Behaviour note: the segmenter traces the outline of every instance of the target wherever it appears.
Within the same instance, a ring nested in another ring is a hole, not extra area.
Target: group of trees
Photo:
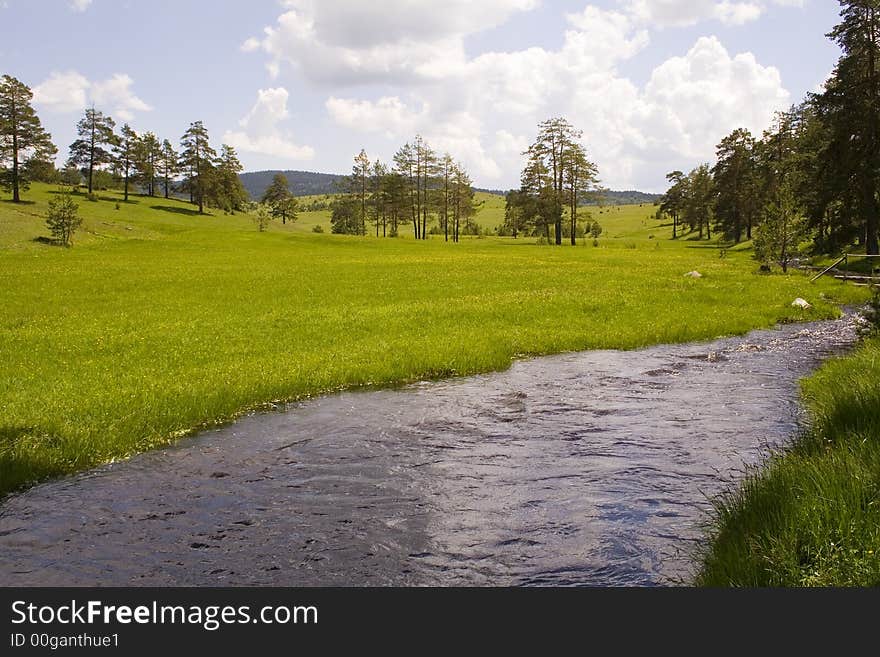
[[[160,140],[152,131],[139,135],[126,123],[117,134],[115,120],[93,107],[87,109],[77,125],[77,139],[70,145],[67,166],[62,172],[55,169],[54,160],[57,150],[31,105],[33,93],[26,85],[8,74],[0,78],[0,184],[12,193],[13,201],[19,202],[30,181],[57,182],[79,187],[84,179],[91,198],[97,188],[117,184],[122,190],[126,202],[133,187],[150,197],[163,193],[166,199],[174,192],[186,193],[203,214],[206,204],[230,212],[243,209],[249,198],[239,178],[242,166],[233,147],[223,144],[219,157],[211,146],[207,130],[201,122],[192,123],[181,139],[181,152],[177,152],[169,140]]]
[[[189,195],[190,202],[198,206],[201,214],[208,205],[230,212],[242,210],[249,198],[238,176],[243,168],[233,147],[223,144],[220,155],[211,147],[207,130],[200,121],[191,124],[180,140],[181,152],[177,152],[169,140],[161,141],[152,131],[139,135],[127,124],[123,125],[118,135],[115,131],[116,121],[94,108],[89,108],[77,125],[78,138],[70,146],[67,166],[79,171],[85,179],[89,195],[94,194],[96,174],[108,170],[114,180],[119,182],[123,190],[124,200],[128,202],[131,186],[136,185],[147,197],[157,196],[161,190],[166,199],[176,190]]]
[[[661,202],[660,212],[672,218],[674,238],[684,226],[710,239],[713,228],[732,243],[754,238],[756,255],[765,262],[778,261],[784,269],[802,246],[824,253],[840,252],[856,243],[871,255],[878,255],[878,224],[880,220],[880,3],[860,0],[841,0],[842,21],[828,36],[842,48],[842,56],[823,93],[812,94],[799,105],[777,115],[775,124],[758,139],[745,129],[736,130],[719,143],[715,167],[703,164],[687,175],[678,170],[668,175],[671,186]]]
[[[597,166],[588,159],[586,150],[581,142],[583,133],[563,118],[554,118],[541,122],[537,139],[525,154],[527,161],[521,176],[521,189],[507,193],[504,230],[515,237],[521,234],[541,234],[548,243],[562,244],[564,237],[569,236],[572,245],[576,244],[577,237],[585,232],[583,225],[579,223],[583,204],[600,199]],[[590,224],[587,228],[596,234],[597,228]],[[568,222],[563,221],[567,210]]]
[[[477,209],[472,182],[466,170],[450,154],[438,155],[420,135],[411,143],[407,143],[395,153],[391,167],[378,160],[372,162],[363,149],[355,158],[352,173],[343,183],[343,194],[333,202],[331,220],[333,233],[366,235],[371,225],[377,237],[396,237],[403,226],[412,225],[414,238],[424,240],[431,233],[442,234],[446,241],[458,242],[462,234],[472,233],[475,228],[470,222]]]

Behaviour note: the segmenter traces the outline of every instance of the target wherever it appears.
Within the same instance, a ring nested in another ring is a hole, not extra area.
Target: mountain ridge
[[[339,192],[339,184],[347,175],[295,170],[263,170],[243,173],[239,175],[245,188],[253,200],[259,200],[270,185],[274,176],[280,173],[287,178],[292,192],[297,196],[306,196],[332,194]],[[648,203],[655,203],[661,198],[661,194],[652,194],[634,190],[617,191],[607,190],[605,194],[605,204],[612,205],[622,205]],[[502,196],[507,192],[505,190],[482,188],[474,188],[479,192]]]

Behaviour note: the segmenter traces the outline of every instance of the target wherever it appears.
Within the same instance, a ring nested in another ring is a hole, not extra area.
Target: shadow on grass
[[[16,202],[11,199],[2,199],[2,203],[15,206],[25,206],[36,205],[36,201],[25,200],[21,200],[18,202]]]
[[[33,427],[13,426],[0,426],[0,501],[6,495],[17,491],[34,482],[63,474],[64,470],[61,464],[59,444],[47,436],[41,435],[39,431]],[[36,443],[48,444],[50,450],[34,449]]]
[[[152,205],[149,209],[187,216],[211,216],[207,214],[200,214],[197,210],[172,206],[158,205]]]
[[[32,239],[33,242],[49,246],[60,247],[64,247],[66,248],[70,245],[65,245],[60,241],[56,239],[50,237],[44,236],[37,236]],[[2,431],[0,431],[0,440],[2,440]]]

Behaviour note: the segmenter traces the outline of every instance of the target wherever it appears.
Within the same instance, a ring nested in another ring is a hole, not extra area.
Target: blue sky
[[[773,112],[799,100],[828,77],[840,53],[824,36],[838,20],[838,4],[830,0],[482,0],[386,0],[378,3],[348,0],[252,0],[248,2],[210,2],[199,0],[0,0],[0,69],[32,86],[39,114],[65,157],[83,107],[92,103],[118,120],[176,142],[192,120],[204,120],[217,147],[224,141],[235,145],[247,170],[274,168],[345,172],[362,146],[371,157],[389,160],[398,147],[419,132],[438,150],[448,151],[467,166],[480,186],[509,188],[517,184],[523,149],[533,137],[538,120],[563,114],[584,131],[584,141],[605,183],[614,188],[663,189],[665,172],[710,160],[719,139],[738,126],[760,132],[771,123]]]

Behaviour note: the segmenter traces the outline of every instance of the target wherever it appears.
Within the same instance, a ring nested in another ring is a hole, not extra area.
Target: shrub
[[[53,237],[59,243],[65,246],[70,246],[73,234],[82,222],[82,218],[78,216],[78,207],[70,194],[66,193],[49,200],[49,209],[46,223]]]
[[[323,226],[321,225],[315,225],[312,230],[313,233],[317,233],[321,234],[325,232]]]

